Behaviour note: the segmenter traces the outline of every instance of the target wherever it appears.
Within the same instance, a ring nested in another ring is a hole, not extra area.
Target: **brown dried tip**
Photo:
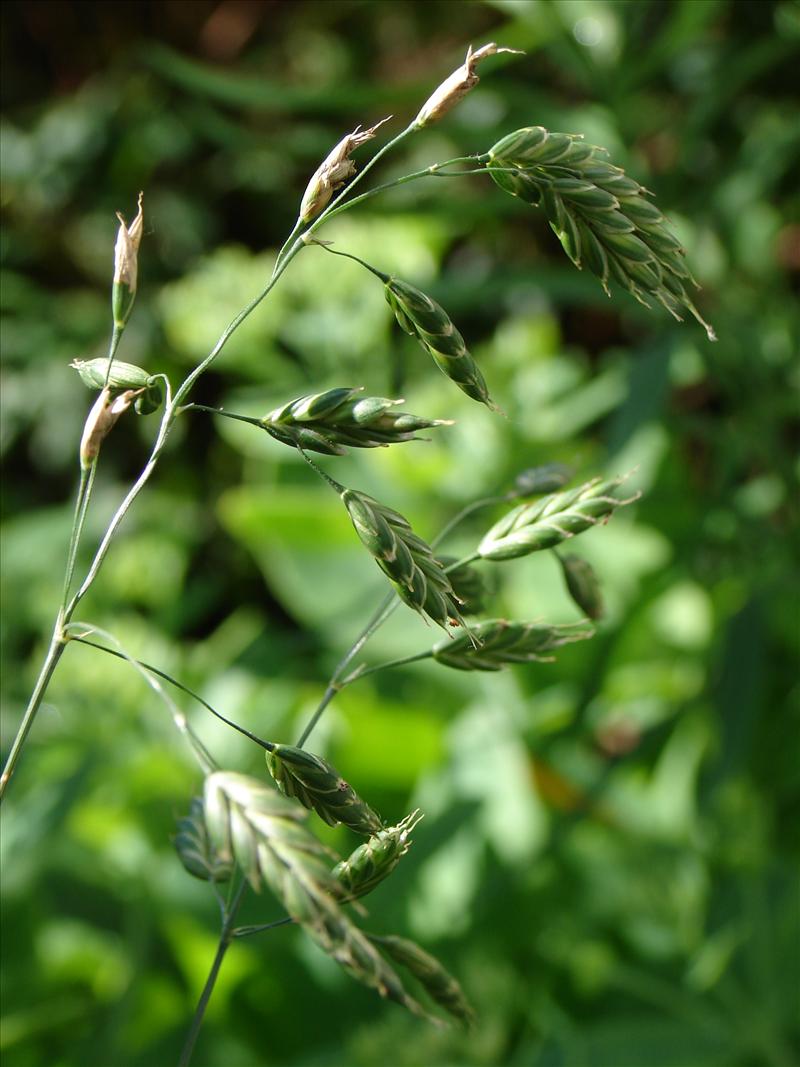
[[[478,83],[479,78],[473,69],[477,63],[488,56],[501,53],[525,54],[519,50],[497,46],[495,43],[488,43],[474,52],[469,45],[464,63],[447,78],[434,92],[423,106],[415,121],[416,127],[422,127],[438,121],[468,93]]]
[[[101,391],[86,420],[80,447],[80,460],[82,469],[88,469],[99,454],[101,444],[116,422],[142,390],[127,390],[112,399],[110,390],[106,387]]]
[[[343,185],[356,171],[355,165],[349,157],[355,149],[374,137],[378,129],[389,120],[390,116],[368,129],[362,131],[359,125],[337,144],[317,169],[307,185],[301,204],[300,215],[303,222],[308,222],[322,211],[329,202],[334,191]]]
[[[115,261],[114,284],[124,284],[132,294],[136,292],[138,268],[138,251],[143,231],[143,195],[140,191],[138,199],[138,212],[132,223],[128,227],[123,216],[117,211],[117,217],[120,223],[115,248]]]

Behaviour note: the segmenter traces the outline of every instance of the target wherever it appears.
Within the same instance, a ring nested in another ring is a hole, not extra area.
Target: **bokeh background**
[[[428,538],[465,502],[507,486],[521,467],[560,460],[584,476],[632,469],[643,500],[575,544],[603,576],[608,613],[593,641],[565,648],[557,661],[484,678],[422,663],[355,684],[330,707],[314,742],[389,819],[420,805],[427,812],[409,857],[370,902],[369,928],[414,936],[458,973],[480,1016],[474,1032],[436,1031],[357,986],[290,927],[232,946],[196,1053],[197,1066],[495,1064],[529,1067],[790,1067],[798,1062],[798,775],[796,475],[800,241],[798,214],[800,9],[795,2],[532,0],[476,1],[8,3],[4,4],[2,165],[4,746],[8,745],[41,660],[58,598],[77,472],[76,446],[90,399],[68,362],[106,353],[115,210],[132,217],[140,188],[147,204],[138,301],[119,356],[179,380],[262,283],[312,170],[345,131],[394,113],[398,130],[473,44],[494,40],[528,54],[487,60],[479,88],[446,120],[385,161],[384,178],[491,144],[503,133],[531,123],[584,134],[655,192],[685,243],[717,345],[693,321],[681,325],[572,269],[542,217],[478,178],[413,183],[332,224],[322,235],[436,295],[460,326],[508,417],[497,418],[453,389],[392,324],[378,283],[357,266],[308,249],[196,389],[195,399],[257,414],[297,394],[340,383],[407,397],[409,410],[458,420],[434,440],[325,462],[330,473],[399,507]],[[200,781],[163,708],[130,668],[78,645],[65,654],[15,779],[3,817],[4,1061],[9,1067],[150,1067],[173,1062],[216,945],[219,915],[209,889],[183,873],[169,839]],[[384,591],[380,574],[359,546],[336,499],[292,452],[247,427],[198,415],[181,420],[157,476],[130,516],[81,615],[110,628],[132,653],[168,669],[259,735],[293,741],[320,696],[328,673]],[[493,614],[568,622],[578,617],[549,554],[500,569]],[[123,421],[105,446],[88,534],[95,539],[146,456],[154,416]],[[192,721],[224,766],[262,775],[261,752],[190,706]],[[375,638],[369,663],[427,647],[433,633],[406,612]],[[264,922],[280,914],[269,898],[249,900],[244,919]],[[494,514],[468,525],[454,547],[468,548]],[[325,840],[347,852],[356,842],[332,831]]]

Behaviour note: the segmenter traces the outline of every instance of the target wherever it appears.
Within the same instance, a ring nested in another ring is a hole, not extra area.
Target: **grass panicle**
[[[440,305],[414,286],[397,278],[389,277],[385,283],[385,296],[403,330],[418,341],[430,355],[440,370],[464,392],[473,399],[497,410],[490,398],[487,385],[480,369],[468,350],[461,334]]]
[[[563,556],[557,552],[567,590],[573,601],[590,620],[599,620],[604,614],[603,598],[599,578],[590,563],[582,557],[572,554]]]
[[[280,790],[286,797],[295,798],[305,807],[314,811],[329,825],[344,824],[357,833],[368,835],[374,834],[383,829],[383,822],[377,813],[363,801],[332,765],[322,758],[303,749],[286,745],[276,744],[265,754],[268,769]]]
[[[598,478],[574,489],[549,495],[532,503],[521,504],[496,523],[483,538],[478,547],[478,554],[483,559],[500,561],[524,556],[532,552],[556,546],[596,524],[599,520],[605,520],[619,507],[630,503],[639,498],[638,493],[625,500],[610,495],[621,483],[622,479],[604,480]]]
[[[362,397],[358,388],[339,387],[321,393],[302,396],[268,413],[260,421],[269,434],[285,444],[328,455],[347,455],[348,447],[371,448],[418,439],[414,436],[418,431],[451,424],[448,420],[431,420],[391,410],[404,401],[377,397]]]
[[[417,1014],[426,1014],[418,1003],[407,994],[397,974],[343,910],[341,904],[348,894],[324,861],[327,851],[303,824],[305,813],[257,780],[235,772],[216,772],[206,778],[204,795],[206,820],[210,836],[222,853],[236,860],[255,889],[267,884],[293,919],[304,928],[320,947],[359,981]]]
[[[402,515],[365,494],[355,490],[340,488],[342,498],[358,536],[390,580],[398,595],[407,605],[445,629],[450,624],[463,624],[457,597],[450,580],[428,544],[415,534],[410,524]]]
[[[204,881],[223,882],[229,880],[233,869],[233,863],[229,856],[223,857],[215,848],[210,838],[205,822],[203,800],[199,797],[194,797],[191,802],[189,814],[178,821],[176,834],[173,843],[181,863],[188,873]]]
[[[357,899],[369,893],[390,875],[407,851],[411,843],[410,834],[422,816],[416,809],[395,826],[387,827],[374,834],[334,868],[332,873],[346,890],[350,898]]]
[[[382,936],[370,935],[370,939],[382,949],[396,963],[406,968],[411,975],[419,982],[433,1001],[465,1026],[471,1026],[475,1018],[474,1012],[457,980],[446,970],[438,960],[412,941],[396,936]]]
[[[550,132],[539,126],[520,129],[499,140],[489,151],[489,173],[502,189],[542,209],[570,259],[579,268],[586,266],[598,276],[605,291],[609,293],[609,281],[614,280],[648,308],[652,296],[679,320],[685,308],[703,325],[710,340],[716,340],[713,329],[703,319],[686,291],[695,284],[685,263],[685,252],[658,208],[648,198],[649,192],[620,168],[608,162],[606,150],[586,143],[580,135]]]
[[[552,660],[546,654],[564,645],[590,638],[594,631],[590,629],[579,629],[574,625],[547,625],[509,621],[499,619],[482,621],[472,629],[473,642],[465,635],[461,635],[450,641],[443,641],[432,648],[433,659],[446,666],[461,670],[499,671],[509,664]]]

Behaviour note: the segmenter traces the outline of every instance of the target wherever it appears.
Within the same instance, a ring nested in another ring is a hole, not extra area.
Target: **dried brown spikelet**
[[[525,54],[515,49],[499,47],[494,43],[488,43],[475,51],[469,46],[464,63],[458,68],[442,83],[436,89],[423,106],[413,124],[417,127],[423,127],[438,121],[458,103],[478,82],[479,78],[475,71],[476,64],[488,56],[502,53]]]
[[[390,116],[366,130],[362,130],[360,126],[341,139],[319,166],[308,183],[301,202],[300,217],[303,222],[309,222],[314,218],[327,206],[334,192],[356,173],[356,165],[350,158],[353,151],[374,137],[381,126],[389,120]]]

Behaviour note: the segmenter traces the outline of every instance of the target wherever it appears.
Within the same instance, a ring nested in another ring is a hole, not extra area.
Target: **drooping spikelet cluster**
[[[571,260],[578,267],[588,266],[599,278],[607,293],[609,280],[615,280],[647,307],[651,296],[660,302],[679,320],[684,307],[705,327],[710,340],[716,339],[712,328],[703,320],[686,291],[694,282],[684,260],[684,251],[659,210],[647,197],[647,191],[620,168],[609,163],[604,149],[586,143],[579,135],[550,132],[539,126],[523,128],[504,137],[488,151],[488,169],[495,182],[506,191],[531,204],[541,207]]]
[[[494,409],[483,374],[468,350],[462,336],[446,312],[437,302],[409,283],[390,276],[385,283],[385,296],[403,330],[418,341],[430,355],[440,370],[471,398]]]
[[[299,397],[265,415],[260,421],[269,434],[285,444],[328,455],[345,455],[348,447],[371,448],[413,440],[417,431],[450,424],[449,420],[431,420],[391,410],[403,401],[377,397],[361,397],[361,389],[342,387]]]
[[[333,874],[325,860],[328,852],[303,824],[305,814],[302,809],[278,796],[273,789],[248,776],[232,772],[216,772],[206,777],[204,795],[205,819],[211,839],[222,856],[236,860],[255,890],[267,884],[295,921],[301,925],[324,950],[358,980],[418,1014],[425,1014],[417,1002],[406,993],[398,976],[365,935],[342,910],[341,904],[348,896],[346,889]]]

